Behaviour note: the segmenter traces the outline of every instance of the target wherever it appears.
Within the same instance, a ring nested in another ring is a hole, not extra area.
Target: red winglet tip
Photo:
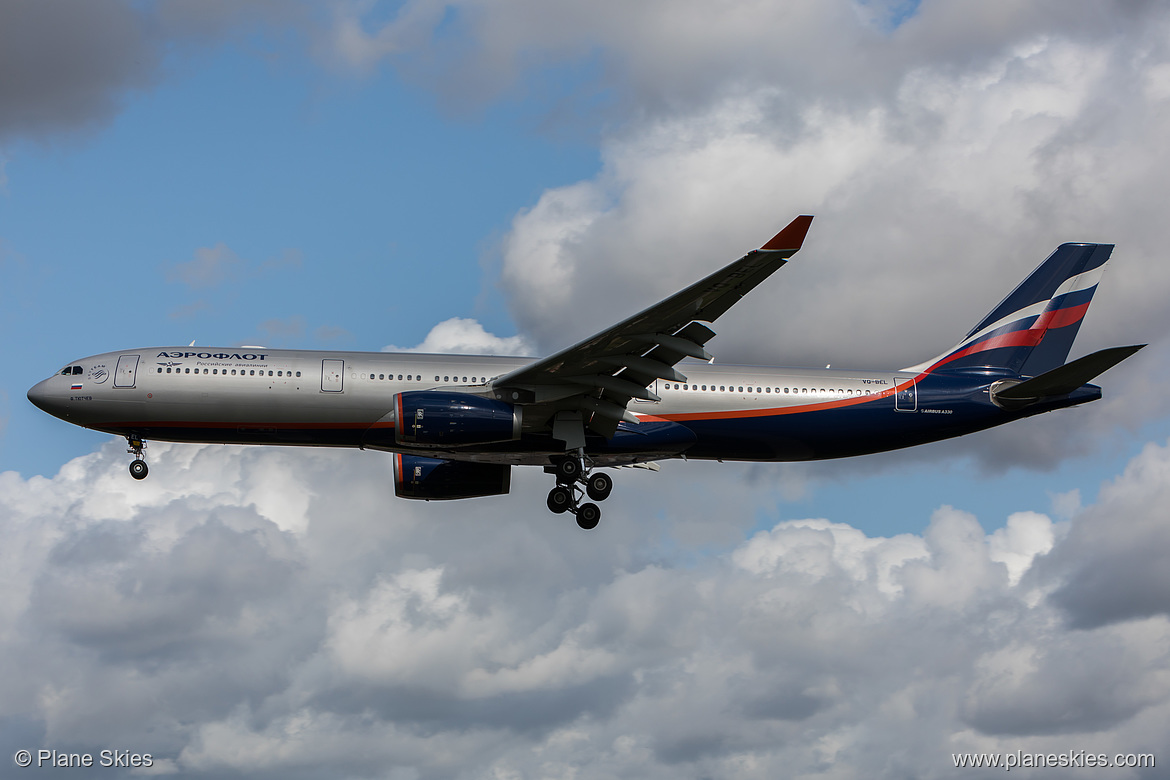
[[[782,250],[790,250],[794,251],[800,249],[813,219],[812,215],[803,215],[796,218],[759,249],[773,251]]]

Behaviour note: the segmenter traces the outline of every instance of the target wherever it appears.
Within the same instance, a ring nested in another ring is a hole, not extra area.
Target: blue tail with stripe
[[[951,350],[931,360],[907,370],[941,373],[976,369],[1005,370],[1020,376],[1037,376],[1064,364],[1113,248],[1112,244],[1065,243],[1059,247]]]

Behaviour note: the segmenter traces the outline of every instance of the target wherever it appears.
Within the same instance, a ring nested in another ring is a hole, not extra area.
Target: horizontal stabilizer
[[[1145,344],[1110,348],[1093,353],[1030,379],[994,392],[996,399],[1015,401],[1025,401],[1044,397],[1066,395],[1074,391],[1146,346]]]

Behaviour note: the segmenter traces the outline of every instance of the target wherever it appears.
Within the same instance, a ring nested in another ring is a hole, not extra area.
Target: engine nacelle
[[[520,439],[522,414],[521,409],[501,401],[468,394],[439,391],[415,391],[396,394],[395,399],[395,438],[399,444],[437,448],[512,441]]]
[[[394,458],[395,495],[403,498],[431,500],[448,500],[507,494],[510,489],[510,465],[473,463],[428,458],[419,456],[396,454]]]

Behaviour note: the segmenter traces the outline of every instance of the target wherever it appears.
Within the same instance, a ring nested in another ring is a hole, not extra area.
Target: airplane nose
[[[36,406],[44,411],[48,411],[46,407],[48,400],[47,380],[43,380],[31,388],[27,393],[28,400]]]
[[[58,417],[62,416],[63,408],[61,400],[50,388],[50,380],[46,379],[33,386],[27,393],[28,400],[43,411]]]

